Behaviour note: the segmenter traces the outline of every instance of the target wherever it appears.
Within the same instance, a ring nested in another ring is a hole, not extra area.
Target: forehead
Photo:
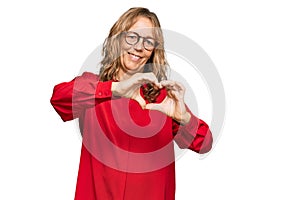
[[[153,37],[153,30],[154,30],[153,28],[154,26],[150,20],[151,19],[149,19],[145,17],[139,17],[135,23],[130,27],[129,31],[133,31],[138,33],[139,34],[143,36],[149,36]]]

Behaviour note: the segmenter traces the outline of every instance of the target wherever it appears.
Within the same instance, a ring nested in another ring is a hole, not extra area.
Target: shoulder
[[[80,77],[88,79],[99,80],[99,75],[95,74],[91,72],[83,72],[81,76]]]

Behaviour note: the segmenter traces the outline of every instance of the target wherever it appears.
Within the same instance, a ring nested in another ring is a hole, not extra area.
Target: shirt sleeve
[[[96,104],[109,99],[112,97],[111,87],[112,81],[100,82],[98,76],[92,73],[88,72],[84,72],[82,75],[75,78],[69,82],[64,82],[59,84],[54,87],[52,96],[50,102],[58,114],[59,114],[63,121],[68,121],[79,117],[85,109],[92,107]]]
[[[175,143],[176,142],[180,148],[187,148],[198,153],[202,154],[206,153],[210,151],[212,147],[213,139],[212,134],[209,128],[209,127],[203,120],[199,119],[195,116],[189,111],[191,115],[191,118],[189,123],[184,125],[180,125],[179,123],[174,120],[173,119],[172,126]]]

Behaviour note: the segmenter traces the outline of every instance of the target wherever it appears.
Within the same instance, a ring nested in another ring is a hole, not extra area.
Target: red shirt
[[[81,155],[76,189],[75,200],[171,200],[175,199],[175,172],[174,139],[180,148],[188,148],[198,153],[207,153],[212,147],[212,135],[207,124],[192,114],[189,123],[183,126],[160,112],[152,110],[143,110],[136,101],[129,99],[112,96],[111,87],[112,81],[100,82],[98,75],[86,72],[71,81],[58,84],[54,88],[51,103],[64,122],[79,117],[79,124],[83,138]],[[157,98],[158,104],[166,97],[166,90],[162,90]]]

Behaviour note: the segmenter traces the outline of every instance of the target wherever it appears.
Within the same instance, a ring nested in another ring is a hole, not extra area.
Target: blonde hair
[[[151,12],[146,8],[138,7],[134,7],[136,8],[131,8],[122,15],[120,17],[115,23],[110,30],[108,37],[105,39],[102,51],[103,58],[101,62],[100,74],[99,75],[101,81],[115,80],[121,65],[120,57],[121,53],[120,40],[123,32],[128,31],[138,19],[140,17],[145,17],[149,19],[152,23],[154,27],[153,29],[155,38],[158,42],[158,46],[154,49],[151,56],[144,67],[144,72],[153,72],[156,76],[159,81],[167,79],[166,73],[168,65],[165,55],[164,45],[164,41],[162,32],[159,20],[155,13]]]

